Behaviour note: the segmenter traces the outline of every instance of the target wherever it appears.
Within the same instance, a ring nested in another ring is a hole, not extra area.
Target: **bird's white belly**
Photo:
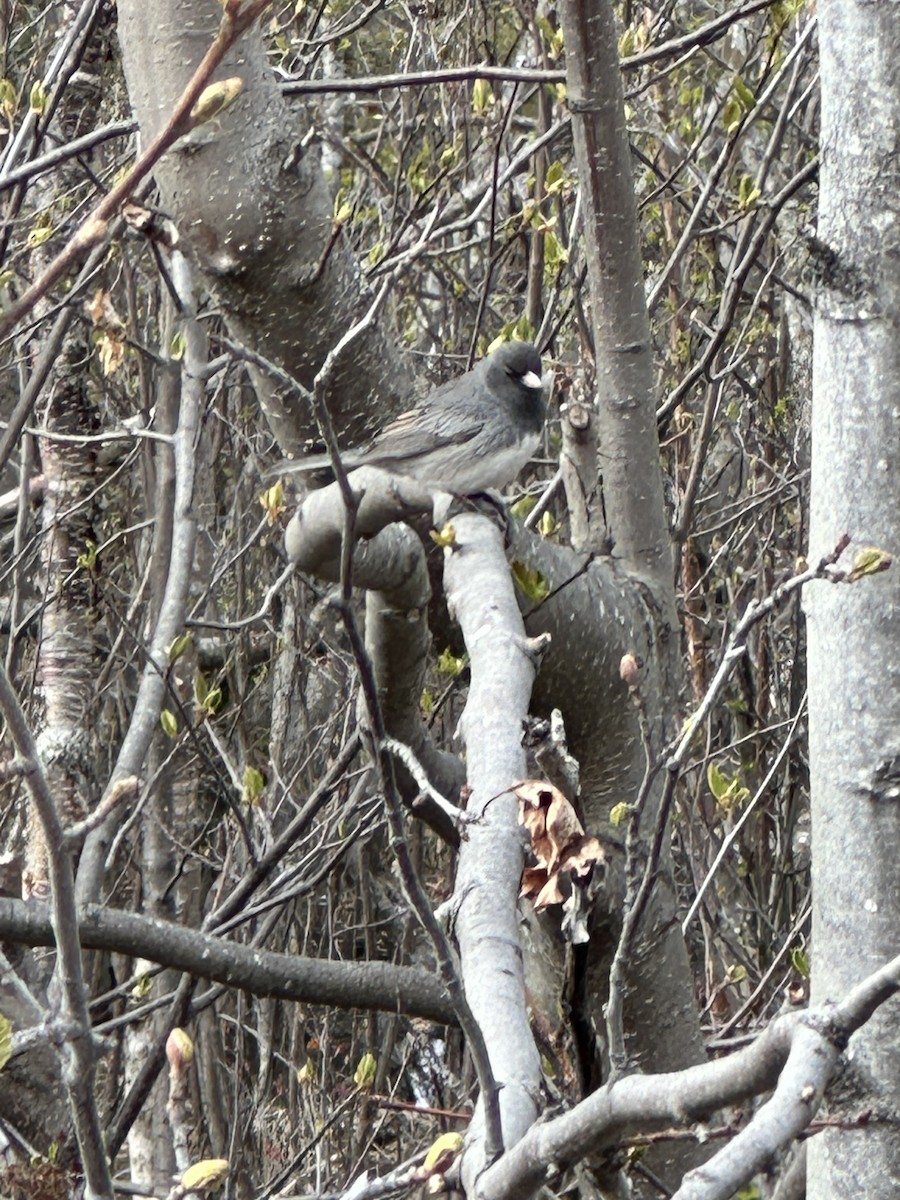
[[[540,441],[539,435],[531,435],[518,443],[495,450],[489,455],[477,455],[458,446],[447,447],[430,455],[426,470],[424,464],[410,463],[409,469],[404,472],[430,488],[464,495],[491,489],[501,489],[514,479],[533,455]]]

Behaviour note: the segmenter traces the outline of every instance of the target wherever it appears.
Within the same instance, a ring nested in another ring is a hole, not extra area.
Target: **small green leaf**
[[[273,486],[263,491],[258,498],[260,503],[265,510],[268,524],[273,527],[286,509],[283,482],[279,479]]]
[[[569,186],[570,180],[563,163],[559,160],[554,160],[547,169],[544,182],[545,191],[550,195],[561,192]]]
[[[265,779],[262,773],[256,767],[249,766],[245,769],[242,781],[243,799],[249,805],[254,805],[263,792],[265,785]]]
[[[90,539],[86,539],[85,544],[85,550],[77,557],[76,561],[79,568],[90,571],[95,567],[98,555],[96,544]]]
[[[631,805],[626,802],[620,802],[612,807],[609,814],[609,818],[610,824],[614,827],[618,827],[624,823],[628,818],[632,810]]]
[[[456,532],[452,522],[448,522],[439,530],[430,530],[429,535],[434,544],[441,548],[446,548],[454,545],[456,541]]]
[[[475,81],[473,87],[473,101],[472,99],[473,110],[476,115],[483,115],[490,106],[494,104],[495,100],[490,83],[487,79],[480,78]]]
[[[737,128],[743,115],[743,110],[739,101],[736,96],[732,95],[727,98],[722,111],[722,122],[727,132],[731,133]]]
[[[377,1067],[377,1062],[374,1056],[370,1052],[366,1052],[360,1060],[353,1077],[355,1082],[359,1088],[365,1090],[369,1089],[374,1081]]]
[[[879,573],[890,568],[892,564],[892,556],[886,551],[878,547],[871,546],[860,548],[855,555],[853,566],[844,579],[850,584],[865,576]]]
[[[810,966],[809,957],[805,950],[798,947],[791,950],[791,961],[794,968],[804,979],[809,979],[810,975]]]
[[[561,29],[555,29],[546,15],[537,15],[536,20],[541,32],[544,36],[548,52],[548,57],[553,60],[559,57],[564,47],[564,36]]]
[[[733,90],[745,112],[749,112],[756,106],[756,98],[753,92],[747,85],[739,75],[736,75],[733,84]]]
[[[516,560],[511,563],[511,569],[514,581],[526,597],[534,603],[542,603],[550,593],[550,585],[546,578],[538,569],[532,568],[520,561]]]
[[[749,796],[749,790],[740,781],[739,775],[729,779],[718,767],[715,763],[711,762],[707,768],[707,780],[709,787],[719,806],[727,812],[740,806]]]
[[[716,800],[720,802],[727,793],[729,784],[727,779],[722,773],[715,762],[711,761],[707,767],[707,782],[710,790]]]
[[[45,110],[47,101],[47,93],[41,81],[36,81],[30,89],[29,104],[30,109],[37,114],[41,114]]]
[[[514,502],[509,508],[509,512],[511,516],[517,519],[523,519],[530,513],[537,503],[537,497],[527,494],[525,494]]]
[[[802,10],[805,0],[784,0],[773,5],[770,11],[770,16],[775,28],[779,32]]]
[[[559,271],[569,260],[569,253],[553,230],[547,229],[544,236],[544,269],[545,279],[551,281],[555,278]]]
[[[174,361],[181,361],[184,357],[187,347],[186,337],[183,331],[179,330],[173,336],[170,343],[169,356]]]
[[[160,723],[163,730],[166,735],[174,740],[178,735],[178,723],[174,714],[169,709],[163,709],[160,715]]]
[[[619,58],[627,57],[634,53],[636,41],[634,28],[628,27],[622,34],[619,39],[618,48]]]
[[[170,665],[174,663],[187,652],[193,642],[193,637],[189,632],[175,637],[167,649],[167,652]]]
[[[17,104],[15,87],[7,77],[0,80],[0,111],[7,121],[12,121],[15,114]]]
[[[243,80],[239,77],[232,77],[211,84],[205,88],[191,111],[190,115],[194,128],[221,115],[235,100],[243,88]]]
[[[431,186],[435,164],[432,144],[430,139],[426,137],[417,153],[413,158],[407,170],[407,179],[412,190],[417,194],[422,194]]]
[[[223,702],[223,692],[221,686],[217,685],[210,687],[204,675],[198,670],[194,677],[194,693],[195,701],[201,717],[214,715],[221,709]]]
[[[455,657],[448,647],[440,655],[436,665],[436,668],[439,674],[452,678],[456,678],[461,672],[466,664],[466,657]]]
[[[0,1013],[0,1072],[8,1061],[10,1057],[12,1049],[12,1042],[13,1026],[10,1020]]]
[[[745,175],[740,178],[738,189],[738,200],[741,207],[745,209],[750,207],[761,195],[760,190],[756,185],[752,177],[748,175]]]
[[[130,995],[133,1000],[140,1002],[148,997],[152,989],[152,979],[150,975],[146,974],[142,974],[138,978],[130,990]]]
[[[44,244],[52,236],[53,230],[49,224],[42,223],[39,218],[39,223],[34,226],[30,231],[26,240],[27,247],[32,249]]]
[[[352,214],[353,209],[347,198],[348,194],[348,190],[342,187],[338,192],[335,198],[334,205],[334,221],[339,224],[342,224],[348,220]]]
[[[548,538],[552,536],[558,532],[559,525],[555,518],[549,511],[545,510],[540,519],[538,525],[538,531],[541,537]]]

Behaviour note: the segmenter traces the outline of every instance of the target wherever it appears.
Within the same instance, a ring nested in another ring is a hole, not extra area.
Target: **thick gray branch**
[[[598,435],[602,450],[604,493],[609,532],[625,565],[653,586],[671,624],[674,620],[669,546],[658,460],[654,373],[637,229],[636,209],[613,9],[608,0],[562,0],[559,12],[566,42],[568,103],[571,109],[577,168],[584,207],[585,245],[597,362]]]
[[[353,580],[355,585],[395,594],[393,603],[403,605],[403,599],[396,594],[411,579],[413,591],[410,603],[415,603],[418,584],[415,578],[421,546],[408,529],[397,524],[413,517],[431,514],[433,501],[429,492],[413,481],[372,467],[363,467],[349,474],[349,481],[359,500],[353,528],[360,541],[354,549]],[[340,580],[340,559],[345,520],[345,505],[337,483],[307,494],[287,526],[285,544],[289,559],[300,571],[334,582]]]
[[[452,1006],[438,980],[417,969],[380,962],[347,963],[281,954],[242,945],[157,919],[91,905],[82,912],[78,925],[81,947],[138,957],[202,978],[222,983],[261,996],[348,1008],[404,1013],[447,1024],[455,1021]],[[53,945],[53,933],[48,908],[0,897],[0,940],[35,945]]]
[[[759,1110],[745,1130],[700,1170],[690,1173],[677,1193],[678,1200],[725,1200],[804,1128],[813,1116],[849,1036],[872,1016],[876,1006],[900,990],[900,957],[866,980],[839,1006],[828,1005],[799,1014],[790,1013],[776,1019],[755,1043],[727,1058],[666,1075],[631,1075],[601,1088],[566,1114],[530,1129],[527,1135],[479,1180],[478,1200],[522,1200],[535,1192],[546,1179],[590,1153],[596,1155],[628,1135],[701,1120],[724,1105],[736,1104],[775,1088],[773,1098]]]
[[[526,1013],[522,952],[519,940],[517,901],[523,862],[523,843],[517,819],[517,800],[509,789],[524,776],[523,721],[528,713],[537,649],[526,637],[499,531],[484,517],[466,513],[454,518],[456,541],[446,552],[445,581],[449,606],[462,629],[470,660],[471,681],[461,728],[466,747],[468,783],[472,790],[467,809],[483,818],[469,827],[461,847],[456,892],[459,902],[455,927],[467,1000],[484,1034],[496,1080],[502,1085],[499,1097],[504,1144],[513,1146],[537,1118],[541,1080],[540,1063]],[[467,1192],[473,1194],[474,1180],[483,1164],[476,1133],[475,1152],[468,1152],[462,1169]],[[480,1130],[477,1114],[473,1129]]]

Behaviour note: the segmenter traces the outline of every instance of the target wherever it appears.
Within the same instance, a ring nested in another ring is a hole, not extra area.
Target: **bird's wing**
[[[485,424],[484,408],[473,403],[474,397],[466,391],[461,393],[453,387],[460,381],[452,381],[435,392],[417,408],[402,414],[383,429],[366,450],[363,457],[370,463],[387,460],[404,461],[452,445],[464,445],[476,436]]]

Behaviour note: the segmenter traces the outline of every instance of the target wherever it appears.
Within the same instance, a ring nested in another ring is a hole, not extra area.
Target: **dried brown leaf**
[[[562,904],[565,898],[560,888],[558,871],[548,877],[546,882],[534,901],[534,912],[539,912],[552,905]]]
[[[580,878],[588,874],[594,865],[604,859],[604,853],[601,845],[595,837],[584,835],[568,845],[560,861],[560,870],[570,872]]]

